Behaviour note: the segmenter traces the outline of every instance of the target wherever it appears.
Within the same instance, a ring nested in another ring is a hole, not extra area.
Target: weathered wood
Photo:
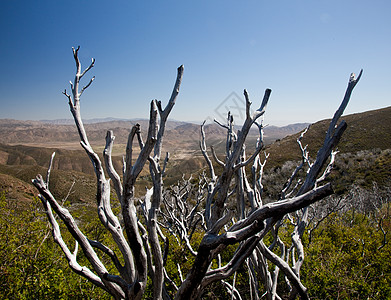
[[[84,87],[80,88],[80,80],[94,67],[95,59],[83,72],[78,55],[79,47],[72,50],[77,70],[69,94],[64,90],[79,134],[81,145],[90,159],[95,171],[97,183],[96,201],[99,219],[111,235],[122,257],[117,257],[116,252],[98,241],[88,239],[81,231],[69,211],[59,204],[50,192],[49,181],[53,155],[50,162],[46,182],[39,174],[33,181],[40,194],[49,221],[53,228],[53,235],[66,257],[72,270],[112,295],[115,299],[141,299],[145,293],[148,277],[152,280],[153,299],[170,299],[164,283],[171,285],[175,291],[175,299],[198,299],[211,283],[220,281],[227,289],[232,298],[241,299],[240,293],[235,287],[236,272],[244,263],[248,269],[251,298],[260,299],[258,292],[259,282],[264,282],[266,299],[281,299],[277,292],[277,283],[280,271],[285,276],[291,297],[308,298],[307,290],[300,280],[300,271],[304,258],[304,249],[301,239],[308,222],[308,206],[331,194],[333,190],[330,183],[320,185],[330,172],[337,152],[333,150],[338,143],[347,126],[344,121],[337,124],[362,73],[357,78],[351,75],[344,98],[330,123],[323,145],[318,151],[315,161],[311,163],[307,148],[301,145],[302,134],[298,142],[303,159],[281,190],[281,198],[275,202],[264,204],[262,200],[262,179],[263,171],[268,155],[262,163],[260,156],[263,147],[263,130],[262,119],[272,91],[267,88],[258,110],[251,114],[251,102],[248,92],[244,90],[246,118],[240,130],[235,133],[234,118],[229,112],[226,125],[215,121],[227,131],[224,159],[219,159],[212,147],[212,155],[215,161],[223,170],[217,175],[208,153],[204,128],[205,122],[201,126],[200,148],[208,167],[209,175],[201,174],[197,185],[191,184],[191,178],[183,181],[169,191],[164,190],[163,180],[169,154],[162,160],[161,155],[166,123],[177,99],[184,71],[183,65],[177,69],[177,76],[171,96],[164,109],[160,101],[154,100],[150,103],[149,125],[146,140],[142,139],[140,124],[130,129],[123,167],[123,181],[112,164],[112,150],[115,138],[112,131],[107,131],[105,148],[103,154],[105,168],[90,144],[81,118],[80,97],[93,82],[94,76]],[[170,247],[170,242],[166,234],[173,234],[179,245],[187,249],[196,258],[185,279],[178,264],[178,271],[181,282],[179,286],[171,279],[165,268]],[[148,189],[143,201],[135,198],[135,182],[148,162],[153,187]],[[279,237],[279,230],[285,217],[294,225],[291,247],[286,246]],[[246,157],[245,142],[249,131],[254,124],[259,130],[259,138],[251,155]],[[59,217],[75,240],[76,246],[72,253],[62,238],[61,231],[53,212]],[[120,203],[123,222],[112,212],[110,200],[111,181]],[[96,251],[100,251],[109,257],[119,275],[109,274],[105,265],[99,258]],[[81,267],[77,260],[77,250],[79,245],[93,268]],[[236,251],[224,265],[221,260],[222,253],[228,245],[236,245]],[[192,239],[194,232],[204,230],[204,235],[197,249],[193,249]],[[303,169],[307,170],[304,182],[297,181],[298,172]],[[274,239],[268,246],[262,240],[269,232]],[[134,158],[133,144],[136,140],[141,153]],[[236,208],[227,205],[236,198]],[[140,207],[144,220],[137,219]],[[216,259],[219,267],[212,269],[212,263]],[[226,279],[233,275],[234,279],[231,285]],[[251,175],[247,175],[246,167],[251,167]],[[273,271],[267,263],[273,264]],[[191,197],[193,202],[187,200]]]

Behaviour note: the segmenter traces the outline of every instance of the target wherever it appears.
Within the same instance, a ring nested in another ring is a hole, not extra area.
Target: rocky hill
[[[341,119],[346,121],[348,126],[338,146],[338,150],[342,153],[355,153],[359,151],[378,149],[382,150],[391,149],[391,107],[344,116]],[[297,133],[286,137],[268,146],[266,151],[270,153],[270,160],[276,164],[280,164],[287,160],[294,160],[299,158],[300,153],[296,141],[300,133]],[[308,145],[312,158],[316,156],[316,150],[320,147],[323,142],[324,135],[327,130],[330,120],[323,120],[311,125],[310,128],[303,138],[303,145]]]

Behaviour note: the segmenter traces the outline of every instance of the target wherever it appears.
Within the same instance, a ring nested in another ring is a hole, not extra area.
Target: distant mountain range
[[[61,125],[70,125],[74,124],[74,123],[73,119],[56,119],[52,120],[40,120],[38,121],[46,124]],[[125,119],[109,118],[103,118],[101,119],[90,119],[84,120],[82,121],[86,124],[100,123],[102,122],[121,121],[126,121]]]
[[[0,144],[11,145],[25,145],[50,148],[75,149],[80,149],[78,133],[73,123],[69,120],[24,121],[8,119],[0,119]],[[383,149],[391,149],[391,107],[348,115],[342,117],[349,125],[342,139],[338,149],[344,152],[354,152],[376,148]],[[91,145],[103,147],[107,130],[113,130],[116,137],[115,144],[120,145],[126,144],[130,129],[134,124],[139,123],[143,132],[146,133],[149,121],[145,119],[137,119],[127,120],[111,118],[87,120],[84,122]],[[287,149],[296,148],[296,142],[297,134],[310,124],[300,123],[281,127],[267,125],[264,129],[264,139],[269,151],[275,154],[277,160],[292,159],[295,155],[290,155]],[[168,121],[167,123],[164,143],[167,151],[194,151],[198,149],[200,134],[200,124],[177,121]],[[303,143],[309,143],[309,149],[313,151],[320,146],[324,133],[327,128],[329,120],[324,120],[313,124],[303,140]],[[224,144],[226,130],[216,124],[207,124],[205,128],[208,145]],[[257,128],[250,130],[248,140],[251,144],[258,136]]]
[[[72,120],[69,119],[33,121],[23,121],[8,119],[0,119],[0,143],[5,144],[18,145],[29,145],[47,147],[63,147],[69,149],[75,147],[80,150],[78,133]],[[137,119],[127,120],[111,118],[93,119],[84,121],[87,133],[91,144],[96,145],[100,145],[104,144],[104,140],[107,130],[113,130],[116,140],[116,144],[125,144],[131,127],[137,123],[140,124],[143,132],[147,132],[148,124],[148,120],[144,119]],[[179,144],[192,146],[197,145],[200,137],[200,125],[198,124],[176,121],[168,121],[166,127],[166,142],[169,149],[171,142],[177,149]],[[308,122],[281,127],[273,126],[266,126],[264,132],[265,142],[268,144],[277,140],[298,132],[308,126]],[[209,140],[223,140],[226,134],[226,130],[216,124],[209,124],[205,126],[206,135]],[[250,133],[249,139],[258,137],[258,131],[254,128]]]

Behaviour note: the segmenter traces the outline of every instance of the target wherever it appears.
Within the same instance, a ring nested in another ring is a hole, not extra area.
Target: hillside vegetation
[[[348,126],[338,146],[338,150],[342,153],[354,153],[362,151],[377,149],[383,150],[387,149],[391,149],[391,107],[360,113],[343,116],[342,119],[346,121]],[[290,160],[296,160],[300,158],[300,153],[296,141],[300,134],[298,133],[286,137],[268,146],[265,151],[270,153],[270,164],[273,166],[280,165],[284,162]],[[318,149],[323,141],[323,137],[327,129],[330,120],[323,120],[311,125],[309,130],[304,136],[302,143],[305,145],[307,144],[312,157],[316,157],[316,153],[314,149]]]

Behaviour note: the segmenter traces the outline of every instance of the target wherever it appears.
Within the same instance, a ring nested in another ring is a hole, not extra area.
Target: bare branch
[[[214,118],[214,122],[220,126],[228,130],[229,130],[229,126],[226,125],[221,123],[219,120],[215,119]],[[230,112],[228,112],[228,115],[230,116]],[[230,117],[227,117],[229,118],[230,120]]]
[[[240,220],[230,228],[231,231],[238,230],[245,227],[250,225],[256,220],[260,221],[266,219],[266,218],[282,216],[289,213],[296,211],[309,205],[331,194],[333,191],[330,183],[316,188],[302,195],[293,198],[287,199],[273,203],[269,203],[256,210],[249,216],[244,220]]]
[[[307,290],[302,284],[300,280],[285,261],[276,255],[271,251],[261,242],[260,244],[260,248],[262,252],[263,256],[264,255],[271,261],[284,271],[284,273],[294,285],[298,290],[299,293],[302,299],[309,299],[307,292]]]
[[[72,106],[73,106],[73,104],[71,96],[67,93],[66,88],[63,93],[68,99],[69,105]]]
[[[47,172],[46,181],[46,186],[49,186],[49,181],[52,167],[54,158],[55,156],[55,152],[53,152],[50,160]]]
[[[354,88],[359,81],[362,75],[363,71],[363,69],[361,69],[359,74],[357,78],[356,78],[354,73],[351,73],[349,80],[348,86],[345,93],[343,100],[340,106],[335,113],[331,122],[330,123],[328,131],[327,131],[325,140],[327,140],[331,139],[332,135],[333,135],[336,128],[336,124],[343,113],[350,99],[351,94]]]
[[[65,243],[62,237],[61,233],[60,228],[52,212],[52,209],[48,201],[42,196],[40,198],[42,202],[46,212],[49,221],[52,227],[52,233],[55,241],[60,247],[65,255],[65,256],[68,261],[69,265],[73,271],[87,279],[103,289],[106,290],[102,281],[99,277],[94,274],[91,270],[86,267],[83,267],[79,265],[74,256],[69,249]]]
[[[141,125],[137,124],[132,127],[132,128],[128,136],[126,151],[126,154],[124,162],[124,168],[123,173],[125,182],[127,181],[127,177],[130,172],[132,168],[132,161],[133,145],[133,141],[136,134],[140,132],[140,126]],[[144,144],[140,145],[140,149],[141,149],[145,146],[143,145]]]
[[[205,125],[205,121],[204,121],[201,126],[201,135],[200,148],[203,155],[207,163],[209,169],[210,175],[212,182],[216,182],[216,177],[213,165],[207,153],[205,133],[204,127]]]
[[[235,170],[237,170],[241,168],[245,167],[254,161],[255,159],[259,154],[262,149],[263,146],[262,143],[260,143],[255,150],[255,151],[250,158],[243,162],[239,164],[235,165]]]
[[[87,85],[83,87],[79,94],[80,97],[86,89],[91,85],[95,78],[95,76],[93,77],[92,78]]]
[[[124,268],[121,264],[117,256],[113,250],[99,242],[100,241],[90,240],[90,239],[88,240],[91,246],[100,250],[109,256],[110,258],[113,262],[117,269],[118,270],[122,273],[121,270],[122,272]]]
[[[246,102],[246,118],[250,119],[251,117],[250,111],[251,105],[252,104],[249,98],[249,97],[248,93],[246,89],[244,89],[244,94]]]
[[[151,152],[152,151],[157,139],[157,110],[156,106],[155,101],[151,101],[150,119],[147,140],[145,145],[142,149],[131,171],[131,175],[134,180],[136,179],[139,174],[142,170],[145,164],[148,159]]]
[[[163,177],[165,174],[166,167],[169,160],[170,155],[169,152],[166,152],[166,156],[164,162],[162,172]]]
[[[105,274],[108,273],[106,269],[91,246],[88,240],[80,230],[68,210],[60,206],[47,188],[45,183],[39,174],[33,181],[34,186],[40,191],[42,204],[43,203],[47,211],[50,211],[47,215],[55,231],[54,234],[57,238],[56,242],[59,244],[67,258],[72,269],[77,273],[85,277],[95,284],[105,289],[114,295],[123,294],[122,290],[118,288],[118,286],[102,281]],[[69,231],[82,248],[83,252],[99,276],[100,280],[97,280],[96,276],[91,273],[86,267],[80,267],[76,260],[75,255],[71,253],[61,238],[61,234],[59,228],[55,228],[57,223],[52,215],[50,207],[52,207],[57,214],[67,227]],[[50,206],[47,205],[48,202]]]
[[[231,219],[233,215],[232,211],[229,210],[224,216],[217,221],[209,231],[209,234],[218,234],[218,233],[222,227],[228,223]]]
[[[218,159],[220,158],[218,158],[213,146],[211,146],[211,149],[213,157],[216,163],[220,164],[219,165],[224,167],[226,165],[220,160]]]
[[[118,199],[121,200],[122,196],[122,187],[120,177],[114,168],[112,161],[112,149],[115,137],[112,131],[107,131],[106,140],[106,145],[104,150],[103,153],[106,169],[109,176],[113,183]]]
[[[91,60],[91,63],[88,68],[86,68],[80,76],[80,79],[93,67],[95,63],[95,59],[93,57]],[[93,76],[93,79],[91,81],[95,78]]]
[[[159,130],[157,134],[157,140],[154,152],[154,155],[160,157],[164,133],[165,131],[165,125],[168,117],[171,111],[175,104],[179,91],[183,76],[184,68],[182,64],[177,70],[177,75],[173,90],[170,98],[166,106],[163,111],[161,106],[161,102],[155,101],[157,106],[159,109],[160,118],[161,118]]]
[[[383,235],[383,239],[382,243],[377,249],[377,250],[381,250],[388,242],[387,243],[387,239],[386,237],[387,233],[384,229],[382,224],[383,220],[383,218],[380,218],[378,225],[380,230],[381,230]]]

